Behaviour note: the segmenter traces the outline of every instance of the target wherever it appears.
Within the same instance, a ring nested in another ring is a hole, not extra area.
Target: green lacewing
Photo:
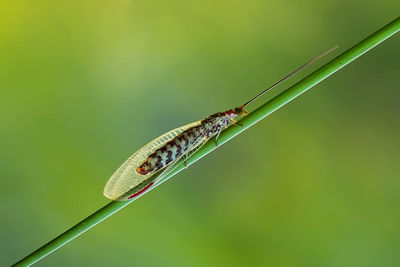
[[[211,138],[215,136],[216,145],[218,145],[218,137],[222,131],[232,124],[241,125],[234,119],[244,117],[248,112],[243,108],[262,95],[284,81],[314,62],[336,49],[336,46],[313,58],[291,73],[272,85],[268,87],[250,100],[239,107],[222,112],[216,113],[206,118],[183,126],[170,131],[162,135],[149,143],[129,157],[114,173],[108,181],[104,190],[104,195],[111,200],[128,200],[138,196],[148,190],[175,168],[182,161],[187,161],[187,159]]]

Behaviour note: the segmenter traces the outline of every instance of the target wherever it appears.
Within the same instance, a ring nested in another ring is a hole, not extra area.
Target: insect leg
[[[241,127],[244,126],[238,122],[234,119],[230,119],[233,124]]]
[[[183,155],[182,154],[182,158],[184,158],[185,168],[188,168],[187,161],[193,154],[205,144],[208,140],[208,138],[204,137],[199,138],[201,139],[196,140],[196,143],[192,145],[190,149]]]
[[[187,163],[188,157],[188,153],[186,153],[185,156],[185,160],[184,161],[185,165],[185,169],[189,168],[188,167]]]
[[[222,131],[222,127],[218,132],[215,138],[215,144],[217,148],[218,146],[218,142],[217,141],[219,136]]]

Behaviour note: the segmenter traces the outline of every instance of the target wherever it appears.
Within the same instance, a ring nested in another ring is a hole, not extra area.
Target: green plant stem
[[[220,146],[253,125],[306,91],[371,49],[400,30],[400,17],[393,21],[343,53],[286,90],[239,121],[242,127],[234,126],[230,127],[221,134],[218,140]],[[28,266],[38,261],[56,250],[78,236],[137,199],[137,198],[124,202],[112,202],[103,207],[88,217],[21,260],[14,265],[16,266]],[[188,160],[188,165],[192,164],[207,154],[216,149],[214,140],[211,140],[206,144]],[[156,184],[157,186],[185,168],[183,162],[161,181]]]

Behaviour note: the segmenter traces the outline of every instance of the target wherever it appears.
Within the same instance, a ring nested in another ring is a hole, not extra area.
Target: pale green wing
[[[190,158],[193,153],[195,152],[206,143],[207,139],[204,138],[199,142],[193,145],[191,149],[182,155],[177,158],[172,162],[162,169],[157,172],[151,176],[150,176],[145,180],[133,188],[122,195],[116,200],[121,201],[129,200],[130,197],[141,190],[142,190],[153,184],[157,183],[176,168],[179,164],[185,160]],[[153,176],[158,176],[156,177]]]
[[[200,125],[202,121],[198,121],[188,124],[170,131],[166,133],[152,141],[136,152],[125,161],[114,173],[108,181],[105,187],[104,191],[104,195],[108,198],[113,200],[117,200],[125,193],[136,186],[141,183],[155,174],[156,173],[150,173],[146,175],[141,175],[136,172],[136,168],[147,159],[148,156],[168,142],[185,131],[193,127]]]

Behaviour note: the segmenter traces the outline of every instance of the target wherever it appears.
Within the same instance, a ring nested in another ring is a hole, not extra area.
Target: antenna
[[[317,56],[311,59],[303,65],[288,75],[272,85],[268,87],[260,93],[250,100],[241,106],[239,107],[242,108],[243,108],[249,104],[262,95],[278,85],[285,81],[289,78],[305,68],[314,62],[328,54],[338,48],[338,45],[337,45],[332,48]]]

